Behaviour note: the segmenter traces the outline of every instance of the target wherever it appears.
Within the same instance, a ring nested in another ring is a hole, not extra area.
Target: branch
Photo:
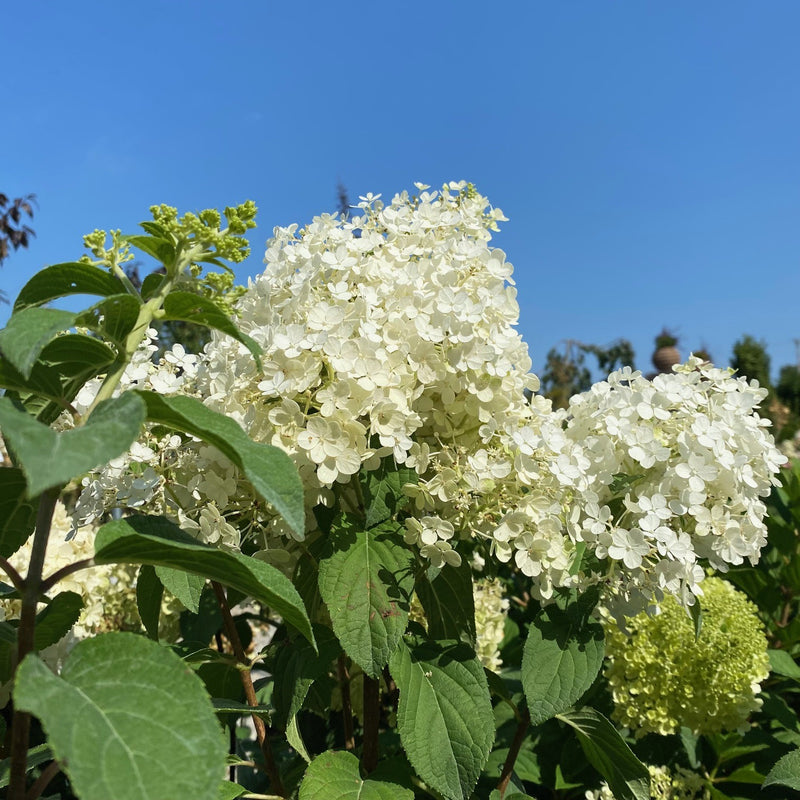
[[[21,611],[18,633],[17,664],[21,663],[25,656],[34,650],[36,615],[37,606],[41,591],[43,568],[53,515],[61,488],[44,491],[40,498],[28,572],[23,584]],[[27,764],[27,755],[31,714],[15,710],[12,718],[10,778],[8,796],[9,800],[25,800]]]
[[[362,757],[362,766],[367,774],[371,773],[377,766],[379,756],[378,737],[380,710],[380,681],[364,674],[363,696],[364,700],[364,723]]]
[[[29,790],[26,796],[26,800],[37,800],[47,787],[52,779],[57,775],[60,770],[60,766],[58,762],[54,760],[43,770],[39,777]]]
[[[350,690],[350,679],[347,668],[344,653],[338,657],[337,666],[337,673],[341,692],[344,735],[344,745],[346,750],[353,750],[355,746],[353,720],[352,708]]]
[[[530,723],[530,713],[526,705],[526,707],[523,712],[502,770],[497,788],[502,799],[507,790],[514,767],[515,762],[519,754],[523,742],[528,730]]]
[[[63,567],[50,575],[48,578],[44,579],[41,585],[41,591],[44,595],[60,581],[67,576],[83,569],[91,568],[96,565],[92,557],[87,559],[83,559]]]
[[[22,577],[10,563],[4,558],[0,558],[0,568],[4,571],[11,581],[12,584],[21,594],[24,589],[24,582]]]
[[[221,584],[215,581],[211,582],[222,613],[226,635],[231,643],[237,660],[249,668],[239,670],[247,702],[252,708],[258,705],[247,658],[233,619],[224,589]],[[263,721],[260,716],[253,713],[252,717],[258,740],[265,762],[266,769],[270,779],[271,786],[282,798],[286,795],[277,765],[273,755],[269,738]]]

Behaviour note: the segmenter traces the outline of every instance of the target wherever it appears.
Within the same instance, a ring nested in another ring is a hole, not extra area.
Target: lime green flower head
[[[699,776],[680,767],[673,771],[664,766],[649,766],[650,778],[650,797],[654,800],[709,800],[710,794],[703,779]],[[605,783],[599,790],[591,790],[586,792],[586,800],[615,800],[615,796]]]
[[[704,594],[700,601],[703,614],[700,635],[696,640],[693,623],[687,613],[671,595],[664,599],[657,617],[642,613],[628,620],[628,635],[609,622],[606,632],[607,659],[606,672],[615,704],[613,719],[635,731],[637,738],[648,733],[670,734],[685,726],[701,734],[741,728],[762,703],[757,697],[761,683],[769,674],[766,639],[754,605],[730,584],[718,578],[710,578],[702,583]]]

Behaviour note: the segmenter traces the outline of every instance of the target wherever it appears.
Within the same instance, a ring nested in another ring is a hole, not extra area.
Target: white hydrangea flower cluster
[[[665,594],[677,595],[686,606],[692,604],[705,574],[700,559],[722,573],[732,565],[756,562],[767,535],[764,498],[770,493],[783,459],[768,431],[769,421],[759,417],[755,409],[767,394],[764,389],[693,357],[672,374],[658,375],[651,382],[626,367],[572,400],[564,418],[566,435],[584,468],[579,476],[563,475],[562,479],[574,488],[576,500],[570,507],[569,532],[574,541],[584,543],[597,557],[616,563],[616,615],[634,613]]]
[[[488,245],[502,215],[467,183],[450,183],[437,193],[418,183],[419,197],[397,194],[387,206],[372,194],[360,200],[360,214],[348,220],[322,214],[306,227],[276,228],[266,250],[266,268],[236,303],[237,324],[263,347],[261,370],[245,347],[228,336],[216,335],[198,360],[179,352],[153,366],[149,340],[126,375],[127,385],[190,393],[238,421],[254,440],[279,446],[293,457],[306,489],[309,531],[316,525],[311,509],[319,504],[358,507],[357,472],[376,468],[385,456],[417,472],[419,482],[404,487],[410,499],[405,539],[435,566],[460,563],[458,541],[471,538],[481,552],[513,564],[532,581],[532,595],[546,601],[557,588],[604,582],[615,616],[632,615],[672,593],[689,605],[700,592],[702,558],[718,569],[756,559],[765,541],[764,502],[783,459],[755,410],[765,391],[695,358],[675,373],[650,380],[625,369],[573,399],[568,411],[553,413],[545,398],[524,396],[538,387],[526,346],[515,329],[519,311],[505,253]],[[207,541],[235,548],[243,535],[256,537],[261,557],[289,571],[298,542],[281,520],[258,502],[232,465],[213,448],[176,436],[157,440],[150,433],[130,453],[87,481],[78,506],[82,522],[115,505],[167,513]]]
[[[385,207],[376,196],[361,199],[361,215],[347,221],[323,214],[305,228],[277,228],[266,252],[266,269],[237,304],[238,324],[264,348],[260,373],[248,352],[229,337],[216,337],[207,348],[197,384],[208,405],[237,419],[254,439],[275,444],[291,454],[304,480],[309,508],[347,492],[349,483],[361,468],[373,469],[385,455],[417,471],[420,483],[408,489],[415,503],[405,538],[436,566],[461,561],[453,545],[464,536],[476,535],[495,542],[507,559],[516,547],[525,553],[516,560],[529,575],[540,575],[545,594],[567,577],[572,544],[563,536],[558,478],[542,466],[548,443],[539,430],[549,415],[549,404],[540,397],[530,404],[524,394],[538,387],[526,346],[514,328],[520,314],[504,252],[488,247],[492,232],[504,217],[467,183],[450,183],[437,193],[420,184],[418,199],[402,192]]]
[[[215,504],[227,507],[237,488],[233,465],[213,448],[186,440],[177,434],[156,436],[147,428],[126,453],[114,459],[102,468],[83,478],[82,489],[73,513],[75,528],[94,524],[113,508],[131,509],[159,513],[170,513],[201,540],[239,545],[239,536],[231,534],[231,529],[218,526],[211,533],[209,521],[220,516]],[[126,369],[115,394],[130,389],[147,389],[165,395],[194,393],[194,381],[198,368],[198,357],[187,353],[181,344],[175,344],[158,363],[154,361],[157,332],[150,328]],[[85,384],[73,404],[79,414],[86,414],[103,382],[100,377]],[[72,418],[65,414],[60,421],[61,426],[71,426]],[[197,510],[191,520],[183,510]],[[165,490],[169,483],[169,499]],[[188,469],[180,470],[184,463]]]

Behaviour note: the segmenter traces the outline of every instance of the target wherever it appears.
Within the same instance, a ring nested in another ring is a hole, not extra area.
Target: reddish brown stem
[[[38,601],[41,593],[43,568],[52,519],[59,492],[56,488],[43,492],[40,498],[28,572],[24,582],[18,633],[17,664],[21,663],[25,656],[34,651],[36,615]],[[30,726],[30,714],[15,710],[12,718],[10,779],[9,783],[8,800],[25,800],[27,765],[27,755]]]
[[[364,675],[363,697],[364,701],[364,733],[362,755],[362,766],[367,774],[371,773],[377,766],[379,756],[378,739],[380,708],[380,680]]]
[[[253,714],[252,718],[260,748],[264,757],[266,770],[270,780],[272,790],[281,797],[285,796],[285,792],[277,765],[274,758],[269,738],[263,720],[260,716]],[[224,589],[220,583],[212,581],[212,585],[220,607],[227,637],[231,643],[235,655],[240,664],[247,665],[248,661],[232,616]],[[252,707],[259,706],[249,669],[239,670],[247,703]]]
[[[344,735],[344,745],[346,750],[352,751],[355,747],[352,707],[350,691],[350,679],[344,654],[340,654],[337,663],[337,670],[342,702],[342,708]]]
[[[26,800],[37,800],[47,787],[52,779],[57,775],[60,770],[60,766],[57,761],[52,761],[42,772],[37,780],[31,787],[26,796]]]
[[[508,787],[514,766],[530,724],[530,715],[529,711],[526,707],[522,714],[518,725],[498,782],[497,788],[500,794],[501,798],[503,798]]]

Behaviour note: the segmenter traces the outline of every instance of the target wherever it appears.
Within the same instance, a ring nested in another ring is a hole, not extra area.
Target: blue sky
[[[253,254],[239,272],[242,280],[260,270],[264,243],[275,225],[306,222],[319,212],[336,210],[336,183],[342,181],[353,199],[369,191],[389,196],[420,181],[436,186],[450,180],[469,179],[510,217],[495,240],[515,266],[523,332],[538,371],[548,349],[570,338],[602,345],[622,336],[633,341],[639,367],[648,370],[654,337],[665,324],[679,334],[683,354],[704,344],[718,363],[728,364],[733,342],[746,332],[766,341],[774,367],[795,362],[800,290],[800,47],[800,5],[794,0],[670,0],[563,0],[515,2],[419,2],[358,4],[139,0],[126,4],[77,1],[5,4],[0,32],[5,87],[0,129],[0,191],[13,196],[35,192],[40,205],[32,225],[38,234],[29,250],[12,254],[0,271],[0,288],[12,297],[39,267],[80,256],[82,235],[98,227],[133,232],[154,202],[190,210],[256,200],[260,226],[252,235]]]

